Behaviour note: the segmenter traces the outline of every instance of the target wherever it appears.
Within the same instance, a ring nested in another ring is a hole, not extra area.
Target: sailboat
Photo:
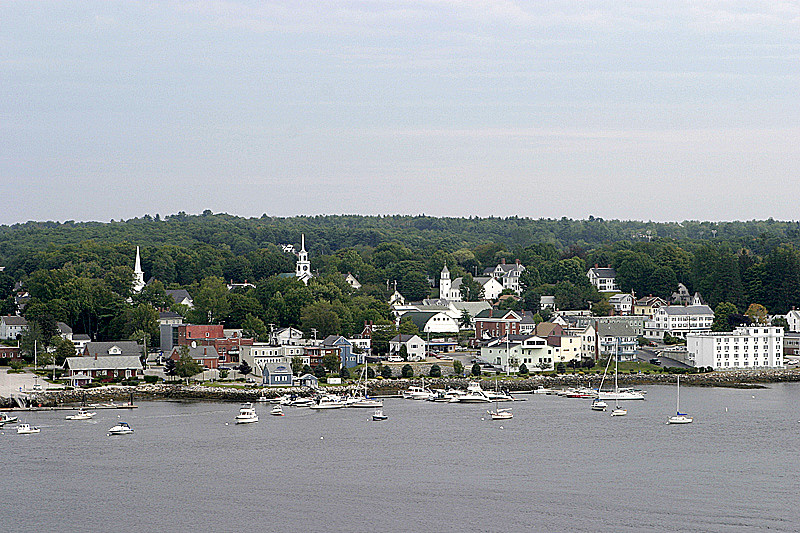
[[[614,391],[614,395],[615,407],[610,416],[623,416],[627,415],[627,410],[620,408],[618,403],[619,399],[618,376],[618,349],[615,349],[614,357],[615,361]],[[619,343],[615,344],[615,348],[618,348],[618,344]]]
[[[511,412],[511,408],[499,408],[499,396],[496,394],[495,398],[495,402],[496,406],[494,411],[486,411],[491,417],[492,420],[502,420],[514,418]],[[497,378],[495,384],[496,393],[497,393]]]
[[[353,397],[350,398],[346,403],[346,407],[365,408],[381,408],[383,405],[383,401],[379,399],[371,398],[368,395],[368,363],[365,362],[365,365],[355,389],[360,389],[363,384],[363,392],[356,390]]]
[[[678,374],[677,379],[677,394],[676,415],[669,418],[667,424],[686,424],[694,422],[692,417],[680,412],[680,377]]]
[[[610,363],[611,359],[608,358],[607,362],[600,384],[598,388],[598,397],[592,400],[591,409],[597,411],[606,411],[607,407],[607,403],[599,398],[600,391],[602,390],[603,385]]]

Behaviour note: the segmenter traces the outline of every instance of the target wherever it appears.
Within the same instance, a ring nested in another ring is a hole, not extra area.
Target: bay
[[[267,405],[257,405],[260,423],[234,426],[237,403],[144,401],[136,411],[101,410],[92,421],[65,421],[63,411],[24,413],[21,420],[43,427],[39,435],[17,435],[13,425],[0,430],[4,488],[0,504],[0,531],[239,531],[599,531],[798,531],[796,495],[800,488],[797,452],[800,447],[800,384],[774,384],[759,390],[681,387],[681,408],[695,417],[693,425],[671,426],[665,422],[675,409],[675,386],[649,386],[646,401],[624,402],[629,416],[615,417],[589,410],[589,401],[538,395],[522,395],[527,401],[513,403],[513,420],[489,421],[485,404],[438,404],[395,399],[385,400],[386,421],[372,422],[370,410],[348,409],[321,411],[287,408],[285,417],[270,417]],[[120,419],[132,424],[134,435],[110,437],[105,432]]]

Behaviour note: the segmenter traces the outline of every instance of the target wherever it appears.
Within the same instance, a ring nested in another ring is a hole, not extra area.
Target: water
[[[681,387],[681,408],[696,418],[690,426],[669,426],[664,422],[675,410],[675,387],[651,386],[645,402],[624,402],[630,413],[624,418],[591,411],[589,401],[527,394],[528,401],[513,403],[513,420],[489,421],[485,405],[436,404],[393,399],[384,402],[388,421],[371,422],[371,410],[340,409],[321,412],[287,407],[285,417],[271,417],[266,405],[258,405],[260,423],[234,426],[237,403],[145,402],[135,411],[100,410],[93,421],[65,421],[66,412],[31,413],[22,420],[43,427],[40,435],[18,435],[7,426],[0,436],[4,488],[0,503],[0,531],[349,531],[616,531],[799,531],[795,500],[800,486],[797,452],[800,447],[800,384],[777,384],[763,390],[716,389]],[[105,432],[120,419],[130,422],[136,434],[109,438]]]

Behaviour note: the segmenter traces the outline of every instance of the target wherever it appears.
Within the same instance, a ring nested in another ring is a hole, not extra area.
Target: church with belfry
[[[134,278],[133,285],[132,289],[134,293],[140,293],[145,286],[144,273],[141,266],[140,250],[138,245],[136,249],[136,254],[134,270]]]
[[[308,253],[305,248],[305,238],[303,233],[301,239],[301,248],[298,254],[298,259],[296,263],[296,267],[295,276],[306,285],[313,276],[311,272],[311,264],[308,258]]]

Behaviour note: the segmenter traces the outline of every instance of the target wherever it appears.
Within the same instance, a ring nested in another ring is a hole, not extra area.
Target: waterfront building
[[[323,347],[328,348],[337,349],[340,357],[341,365],[346,368],[352,368],[364,362],[364,356],[362,352],[358,354],[354,352],[352,343],[347,339],[340,335],[330,335],[321,342]]]
[[[311,358],[307,351],[306,347],[302,346],[285,344],[281,345],[270,343],[260,343],[256,342],[251,345],[242,346],[240,356],[240,361],[245,362],[253,369],[253,374],[257,377],[262,377],[262,370],[265,364],[269,364],[276,365],[280,364],[289,365],[294,357],[300,357],[304,365],[312,366]]]
[[[400,320],[408,318],[415,324],[421,333],[445,333],[458,334],[459,330],[459,325],[457,320],[444,311],[435,310],[433,311],[407,311],[400,316]]]
[[[501,310],[488,309],[480,312],[475,317],[475,338],[479,340],[504,336],[508,334],[515,335],[519,335],[522,316],[516,312],[512,310],[501,311]]]
[[[276,386],[289,387],[293,385],[293,376],[290,364],[275,364],[267,363],[261,368],[262,380],[262,384],[266,386]]]
[[[220,357],[215,347],[213,346],[195,346],[188,349],[188,355],[203,368],[208,369],[217,369],[219,364]],[[181,356],[181,347],[175,346],[170,354],[169,358],[177,362]]]
[[[784,355],[800,355],[800,333],[791,331],[784,333],[783,347],[783,351]]]
[[[141,378],[143,374],[143,368],[139,356],[125,356],[110,356],[76,357],[67,357],[64,364],[65,376],[73,387],[87,384],[95,380],[110,381],[116,378],[129,379],[133,377]]]
[[[89,342],[85,344],[83,351],[79,353],[84,357],[128,356],[139,357],[143,354],[142,345],[135,341],[114,341],[112,342]]]
[[[785,315],[785,319],[786,319],[789,326],[789,332],[800,332],[800,310],[792,309]]]
[[[389,355],[398,355],[402,346],[406,346],[408,360],[413,361],[420,361],[425,360],[426,354],[426,344],[424,340],[417,335],[398,334],[389,341]]]
[[[612,307],[614,311],[614,314],[621,315],[628,315],[632,314],[634,299],[633,295],[625,293],[615,294],[609,298],[609,303]]]
[[[606,322],[602,323],[598,323],[597,330],[599,350],[602,355],[610,356],[617,355],[619,361],[631,361],[636,360],[636,352],[638,348],[638,338],[637,329],[630,324],[619,322]]]
[[[783,367],[783,343],[784,333],[781,327],[757,325],[736,328],[733,332],[717,332],[689,333],[686,337],[689,362],[697,367],[710,367],[723,370],[736,369],[769,368]]]
[[[669,333],[671,336],[685,338],[687,334],[710,332],[714,317],[714,313],[708,305],[672,305],[658,308],[653,314],[653,318],[645,322],[644,333],[646,337],[654,339],[662,339],[665,333]]]

